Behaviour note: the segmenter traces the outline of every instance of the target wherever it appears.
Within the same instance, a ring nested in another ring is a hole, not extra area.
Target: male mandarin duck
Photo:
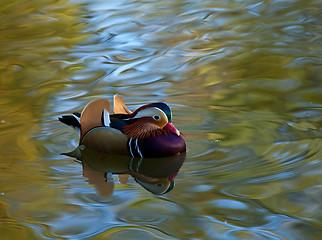
[[[186,146],[180,132],[176,129],[172,123],[172,114],[168,104],[161,102],[153,103],[142,106],[132,113],[126,106],[123,100],[119,95],[114,95],[114,114],[110,115],[110,105],[108,100],[104,99],[100,99],[90,102],[84,109],[81,114],[65,115],[58,119],[66,124],[80,129],[80,139],[79,144],[93,149],[100,152],[127,155],[134,157],[149,157],[149,158],[173,156],[186,151]]]

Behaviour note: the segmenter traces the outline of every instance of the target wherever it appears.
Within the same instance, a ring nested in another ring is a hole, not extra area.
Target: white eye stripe
[[[158,116],[160,121],[160,119],[167,119],[167,117],[165,113],[160,109],[155,107],[150,107],[152,108],[143,109],[136,114],[135,117],[135,118],[148,117],[153,117],[155,120],[155,116]],[[157,118],[156,120],[158,120]]]

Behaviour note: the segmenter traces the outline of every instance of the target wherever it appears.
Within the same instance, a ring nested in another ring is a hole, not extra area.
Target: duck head
[[[171,133],[180,136],[181,133],[176,129],[172,123],[172,114],[170,108],[166,103],[159,102],[157,103],[153,103],[145,105],[139,108],[128,116],[129,118],[128,120],[129,124],[125,125],[123,128],[124,133],[130,137],[134,138],[143,139],[148,137],[155,136],[166,133]]]

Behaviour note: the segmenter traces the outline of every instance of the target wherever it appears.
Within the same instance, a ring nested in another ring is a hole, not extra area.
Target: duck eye
[[[161,118],[157,115],[156,115],[152,117],[156,120],[159,120]]]

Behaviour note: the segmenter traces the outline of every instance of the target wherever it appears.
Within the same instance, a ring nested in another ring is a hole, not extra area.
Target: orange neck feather
[[[133,138],[144,139],[155,136],[163,134],[170,133],[171,132],[166,129],[161,129],[155,125],[147,118],[143,117],[132,124],[123,127],[124,132],[128,137]]]

